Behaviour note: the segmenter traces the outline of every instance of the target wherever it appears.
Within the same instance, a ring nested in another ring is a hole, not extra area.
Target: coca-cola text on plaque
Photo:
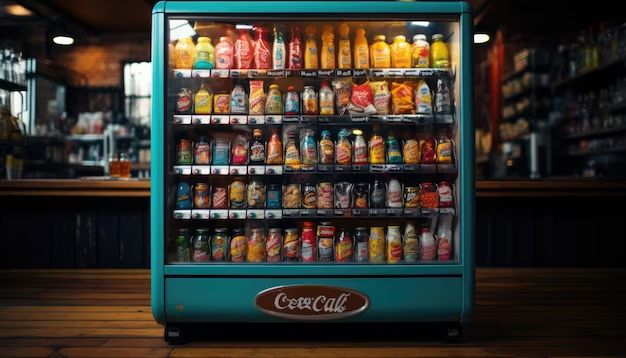
[[[271,287],[258,293],[255,299],[255,306],[266,314],[277,317],[296,320],[328,320],[345,318],[362,313],[369,307],[369,300],[366,295],[355,290],[336,286],[318,285],[306,285],[291,285]]]

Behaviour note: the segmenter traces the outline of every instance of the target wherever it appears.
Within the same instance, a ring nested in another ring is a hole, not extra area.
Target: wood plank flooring
[[[474,322],[465,328],[465,338],[459,343],[447,343],[406,326],[375,325],[371,333],[331,331],[298,335],[280,330],[285,328],[270,327],[265,333],[227,331],[181,346],[169,346],[162,340],[163,328],[152,320],[149,304],[149,272],[145,270],[0,270],[0,357],[310,357],[449,357],[528,356],[626,356],[626,269],[489,269],[477,269],[476,309]]]

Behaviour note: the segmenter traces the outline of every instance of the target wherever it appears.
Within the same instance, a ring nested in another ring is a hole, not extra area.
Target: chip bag
[[[376,109],[373,104],[374,98],[372,88],[367,83],[360,85],[354,85],[352,88],[352,93],[349,106],[348,107],[349,113],[353,115],[363,115],[374,114],[376,113]]]
[[[346,115],[349,113],[348,108],[352,91],[352,81],[349,79],[334,79],[332,83],[336,105],[337,113],[339,115]]]
[[[391,95],[389,91],[387,81],[376,81],[374,82],[369,82],[369,84],[372,89],[374,98],[373,103],[376,110],[376,114],[380,115],[384,115],[389,114],[389,103]]]
[[[265,104],[266,96],[264,92],[263,85],[263,81],[259,80],[251,80],[250,83],[249,106],[249,114],[258,115],[264,114],[265,108]]]
[[[413,99],[414,95],[414,89],[417,85],[411,81],[406,81],[401,83],[395,82],[392,83],[391,96],[392,100],[393,114],[415,114],[415,107]]]

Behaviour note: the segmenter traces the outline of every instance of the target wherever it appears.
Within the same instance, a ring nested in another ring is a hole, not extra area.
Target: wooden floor
[[[543,356],[626,355],[626,269],[478,269],[477,274],[477,303],[474,322],[466,328],[465,337],[461,342],[452,344],[419,335],[412,337],[412,331],[397,332],[391,327],[381,327],[380,332],[369,336],[355,336],[349,332],[342,334],[320,339],[283,339],[284,335],[277,331],[260,340],[255,338],[254,332],[242,335],[232,332],[177,347],[168,346],[162,339],[163,328],[152,321],[149,304],[149,272],[144,270],[76,270],[36,271],[8,270],[0,271],[0,357],[240,357],[350,357]]]

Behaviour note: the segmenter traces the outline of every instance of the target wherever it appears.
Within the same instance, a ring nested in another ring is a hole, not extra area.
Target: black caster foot
[[[445,337],[446,341],[452,342],[456,342],[460,341],[463,336],[463,326],[460,324],[454,324],[452,325],[448,325],[445,329],[445,333],[444,339]]]
[[[166,324],[164,331],[164,340],[171,345],[177,345],[184,344],[185,340],[184,331],[182,327],[178,325]]]

